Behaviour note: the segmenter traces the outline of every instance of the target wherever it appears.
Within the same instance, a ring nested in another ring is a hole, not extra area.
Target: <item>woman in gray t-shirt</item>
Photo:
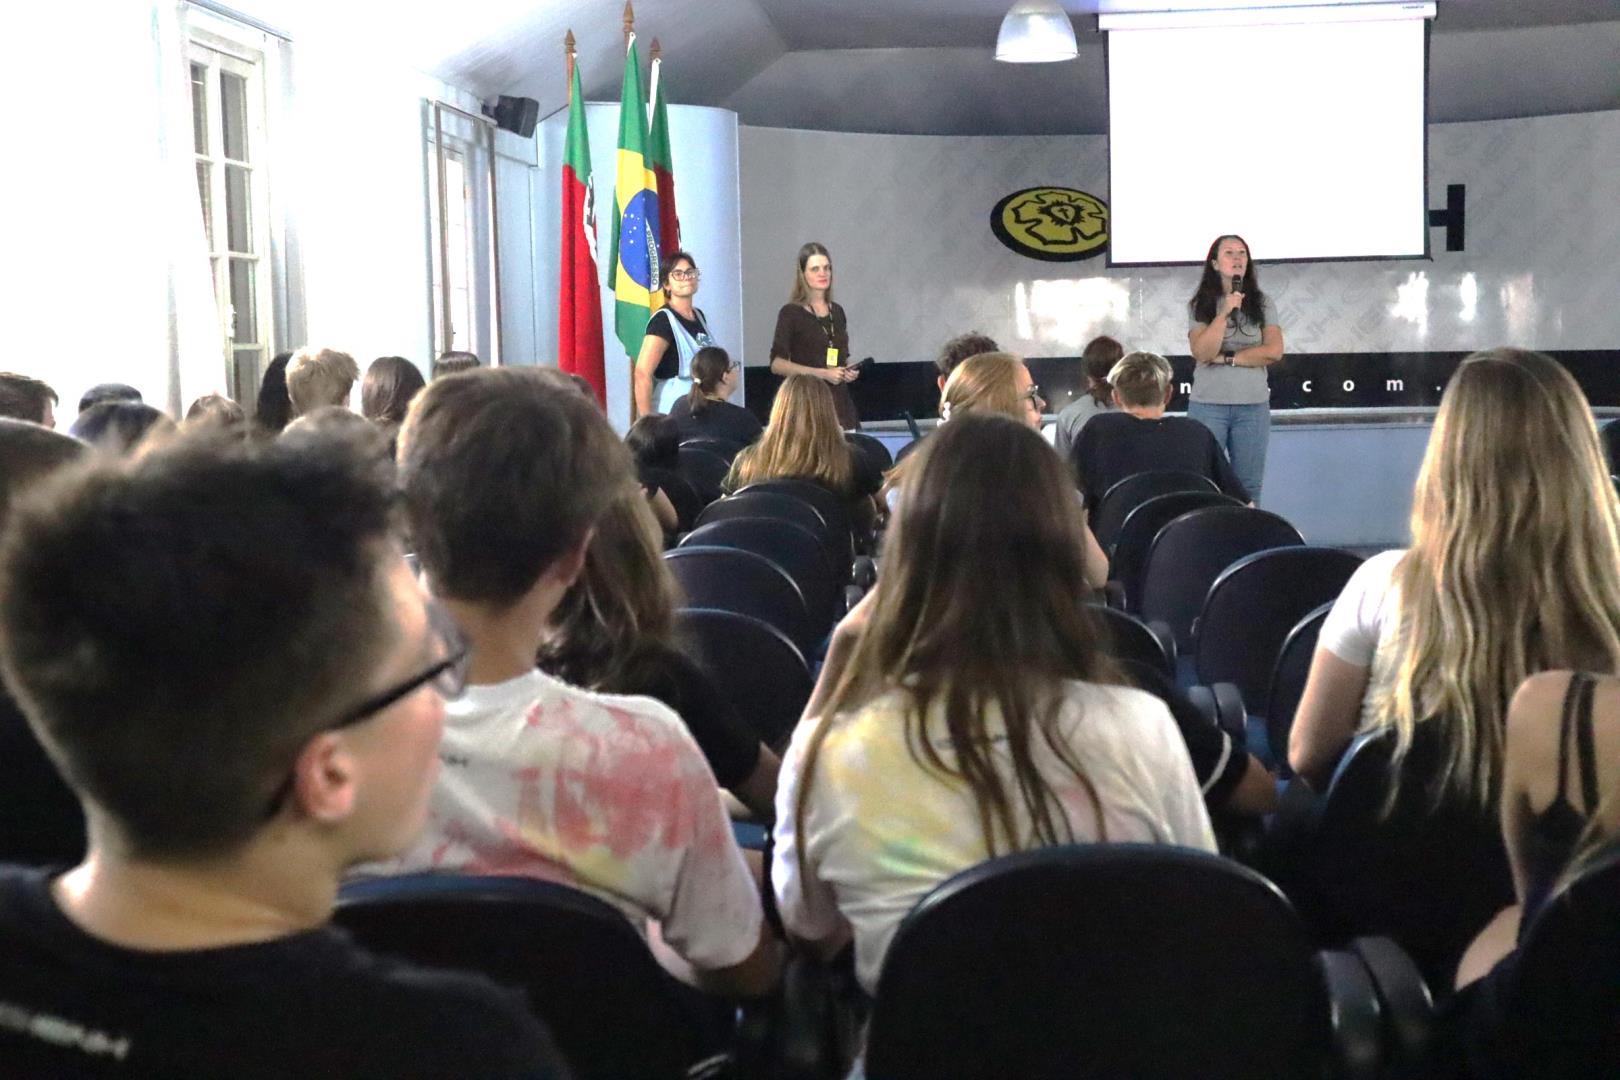
[[[1236,235],[1222,235],[1209,248],[1200,283],[1189,304],[1189,345],[1196,364],[1188,415],[1208,426],[1228,455],[1236,475],[1259,504],[1270,427],[1269,388],[1266,369],[1284,357],[1284,337],[1271,302],[1260,290],[1246,241]]]

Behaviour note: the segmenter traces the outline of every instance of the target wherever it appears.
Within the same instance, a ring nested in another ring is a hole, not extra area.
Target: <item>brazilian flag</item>
[[[660,282],[658,241],[660,234],[658,196],[655,174],[647,153],[648,139],[647,118],[634,35],[630,36],[623,78],[608,282],[615,295],[615,331],[629,358],[638,354],[649,316],[665,304]]]

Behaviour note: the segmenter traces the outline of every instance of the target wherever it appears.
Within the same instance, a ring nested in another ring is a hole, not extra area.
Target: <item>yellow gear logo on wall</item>
[[[997,203],[991,214],[992,231],[1005,246],[1022,255],[1046,261],[1075,261],[1095,256],[1106,247],[1108,239],[1109,211],[1104,201],[1088,193],[1072,188],[1045,186],[1025,189],[1007,196]]]

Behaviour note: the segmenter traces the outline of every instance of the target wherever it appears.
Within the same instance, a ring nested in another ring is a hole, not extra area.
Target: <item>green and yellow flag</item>
[[[659,274],[659,207],[655,174],[647,155],[648,129],[634,34],[629,39],[622,86],[609,281],[615,296],[615,331],[628,356],[634,359],[644,336],[648,318],[665,303]]]

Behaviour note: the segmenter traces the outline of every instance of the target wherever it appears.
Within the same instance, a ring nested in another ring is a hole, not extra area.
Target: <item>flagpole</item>
[[[564,42],[565,52],[565,77],[567,89],[566,100],[568,104],[572,103],[572,92],[575,63],[576,40],[570,28],[565,34]]]
[[[634,14],[632,0],[626,0],[623,16],[623,31],[625,39],[626,50],[628,50],[634,31]]]
[[[661,46],[658,38],[654,38],[650,50],[650,76],[648,100],[647,107],[648,111],[649,125],[652,123],[655,103],[658,98],[658,91],[661,69]]]

